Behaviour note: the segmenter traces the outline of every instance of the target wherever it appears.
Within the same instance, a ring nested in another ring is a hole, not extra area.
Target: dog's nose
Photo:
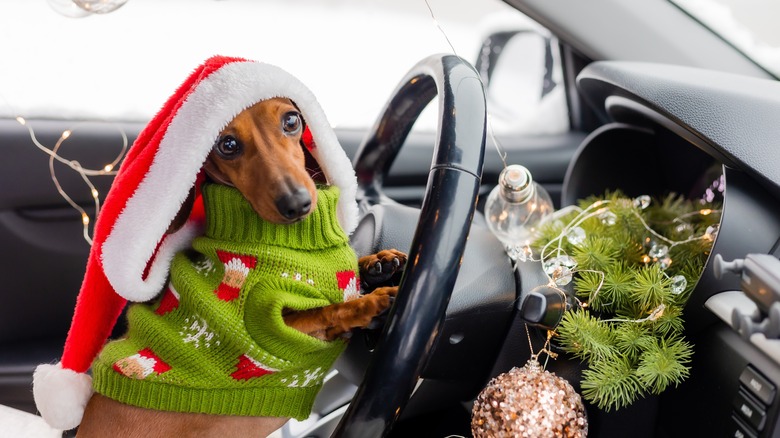
[[[275,203],[280,214],[289,220],[293,220],[301,218],[310,212],[311,208],[311,197],[307,189],[300,187],[290,194],[282,196],[276,199]]]

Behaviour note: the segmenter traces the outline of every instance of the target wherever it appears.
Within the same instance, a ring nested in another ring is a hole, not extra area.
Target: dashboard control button
[[[742,372],[739,379],[741,383],[748,391],[754,395],[766,405],[771,405],[774,399],[776,392],[776,387],[754,369],[749,366]]]
[[[751,398],[747,393],[740,389],[733,402],[733,406],[735,410],[746,422],[760,432],[764,428],[766,421],[766,413],[763,407],[760,403]]]
[[[731,426],[727,432],[726,436],[732,438],[757,438],[757,434],[748,426],[743,422],[739,418],[732,416],[732,421]]]

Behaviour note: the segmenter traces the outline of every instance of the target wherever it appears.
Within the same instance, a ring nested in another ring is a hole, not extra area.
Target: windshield
[[[776,77],[780,77],[780,27],[777,20],[780,15],[780,2],[761,0],[671,0],[676,4],[730,43]]]
[[[501,1],[429,0],[431,11],[423,0],[331,0],[326,2],[311,0],[220,0],[131,0],[113,12],[69,18],[55,10],[59,3],[72,6],[68,0],[5,0],[0,3],[0,37],[5,67],[0,70],[0,116],[9,117],[138,121],[148,121],[191,70],[211,55],[237,56],[276,64],[300,79],[315,93],[334,127],[369,128],[394,88],[410,67],[427,55],[453,51],[474,63],[484,38],[496,16],[521,18],[520,14]],[[429,118],[428,129],[435,130],[435,118]]]

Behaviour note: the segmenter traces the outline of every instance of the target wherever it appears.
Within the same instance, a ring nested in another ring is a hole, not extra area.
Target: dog
[[[290,224],[303,220],[317,205],[316,183],[325,181],[301,141],[305,123],[294,102],[285,98],[272,98],[255,104],[237,115],[222,131],[204,165],[205,174],[210,182],[235,187],[262,219],[277,224]],[[124,436],[128,437],[217,436],[266,436],[285,424],[289,418],[227,416],[159,411],[127,405],[95,393],[87,405],[77,436],[86,437]],[[390,307],[398,286],[381,286],[356,299],[319,308],[300,311],[283,309],[283,319],[285,324],[307,335],[326,341],[348,336],[353,329],[366,327]],[[370,287],[384,284],[402,270],[407,261],[407,255],[393,248],[357,259],[362,284]],[[189,198],[168,231],[173,232],[183,225],[195,200]]]

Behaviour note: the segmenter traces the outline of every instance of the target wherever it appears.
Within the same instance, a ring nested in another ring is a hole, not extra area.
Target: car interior
[[[434,52],[407,69],[369,129],[336,128],[339,140],[357,169],[361,220],[350,241],[359,255],[391,246],[410,253],[410,263],[399,280],[399,297],[380,328],[356,332],[325,383],[309,420],[289,423],[278,432],[280,437],[470,436],[473,400],[491,379],[530,359],[529,340],[543,344],[547,331],[529,324],[519,309],[533,288],[547,281],[539,260],[514,264],[485,222],[484,203],[506,163],[524,165],[551,196],[556,210],[617,189],[630,197],[681,194],[690,199],[701,198],[713,181],[724,181],[716,199],[723,204],[720,222],[708,259],[684,309],[685,337],[694,346],[689,378],[659,394],[646,394],[627,407],[608,411],[586,402],[588,435],[596,437],[683,437],[706,436],[767,437],[780,435],[778,391],[780,384],[780,307],[774,306],[780,290],[780,123],[780,86],[775,75],[674,3],[660,0],[627,3],[616,0],[575,1],[505,0],[506,5],[528,16],[547,31],[499,29],[482,40],[482,56]],[[79,140],[68,145],[68,158],[87,168],[101,168],[116,157],[118,146],[132,144],[145,122],[1,117],[0,142],[7,157],[0,161],[0,271],[6,279],[0,297],[0,405],[36,415],[31,388],[35,366],[58,360],[69,325],[90,247],[84,244],[82,215],[72,208],[51,181],[50,167],[58,171],[58,184],[90,215],[96,206],[80,175],[34,146],[30,132],[40,144],[55,145],[67,131]],[[531,33],[543,43],[541,93],[557,88],[564,95],[568,129],[561,132],[492,132],[492,99],[509,64],[509,41]],[[579,392],[583,362],[558,349],[558,358],[545,362],[546,369],[567,380]],[[413,130],[414,123],[430,104],[438,122],[436,132]],[[107,177],[93,179],[97,192],[106,194],[113,180]],[[120,322],[113,335],[120,337],[125,328]]]

